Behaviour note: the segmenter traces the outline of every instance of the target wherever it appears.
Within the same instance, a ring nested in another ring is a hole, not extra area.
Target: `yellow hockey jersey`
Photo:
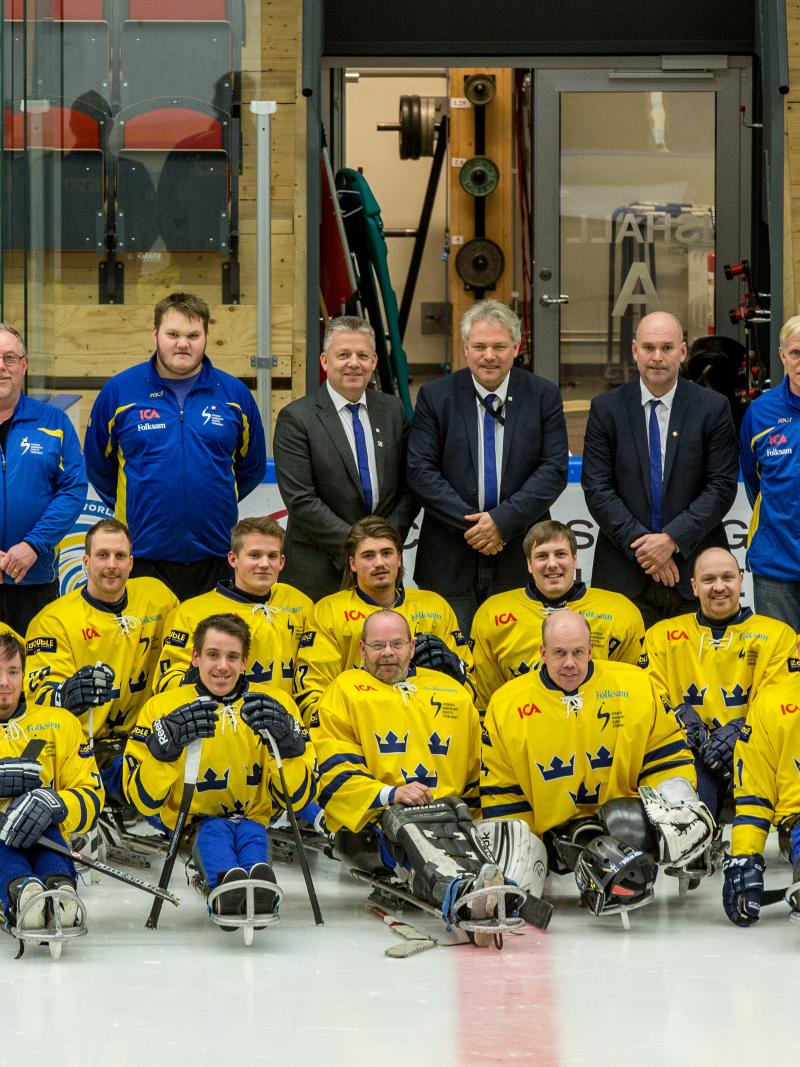
[[[271,683],[291,696],[296,653],[302,634],[309,627],[314,605],[308,596],[288,584],[275,583],[265,598],[257,598],[232,587],[229,582],[220,582],[214,590],[181,603],[167,621],[154,692],[162,692],[180,686],[186,669],[190,666],[193,647],[192,637],[198,623],[209,616],[221,613],[232,613],[242,618],[250,627],[251,639],[247,677],[251,683]]]
[[[312,622],[301,640],[295,675],[295,694],[305,722],[311,722],[314,709],[323,691],[343,671],[360,667],[362,660],[359,648],[364,621],[381,607],[355,587],[324,597],[315,606]],[[422,633],[430,633],[440,638],[465,663],[470,679],[473,662],[469,644],[461,632],[452,608],[440,595],[430,591],[409,588],[400,591],[393,609],[408,620],[412,636]]]
[[[158,579],[143,577],[127,581],[124,604],[117,611],[90,596],[85,588],[65,595],[45,607],[31,622],[26,638],[26,689],[31,701],[40,705],[54,705],[56,688],[83,666],[104,662],[114,670],[113,700],[93,710],[92,722],[95,740],[126,736],[135,723],[140,709],[151,695],[153,680],[161,648],[165,620],[179,603],[173,593]],[[84,733],[88,737],[88,711],[78,717]]]
[[[318,801],[325,810],[329,827],[334,830],[344,827],[354,831],[379,818],[389,802],[389,789],[418,780],[428,786],[437,798],[454,794],[461,796],[477,815],[478,801],[480,730],[478,715],[466,689],[443,673],[422,668],[410,672],[406,680],[393,686],[374,678],[362,668],[344,671],[318,700],[312,732],[318,761],[319,787]]]
[[[189,812],[190,820],[203,816],[230,817],[239,814],[267,826],[276,812],[286,807],[278,770],[270,749],[240,717],[242,694],[230,700],[221,700],[217,709],[219,717],[214,736],[203,740],[197,781]],[[155,720],[196,699],[204,689],[188,684],[152,697],[143,708],[126,745],[123,772],[123,787],[131,803],[146,817],[158,813],[167,827],[174,828],[182,799],[185,750],[175,762],[159,761],[150,754],[146,741]],[[282,761],[292,807],[302,808],[313,795],[314,749],[308,741],[304,755]],[[274,685],[250,685],[248,690],[268,693],[299,721],[299,712],[291,697]]]
[[[743,737],[737,743],[734,755],[734,788],[735,814],[732,827],[731,855],[745,855],[763,853],[769,828],[791,815],[800,814],[800,679],[794,678],[761,689],[751,704]]]
[[[67,817],[58,827],[65,834],[88,831],[94,824],[104,804],[105,795],[92,750],[85,742],[80,724],[72,714],[63,709],[25,706],[24,697],[17,711],[6,723],[0,723],[0,758],[19,757],[31,741],[40,740],[45,742],[45,747],[36,758],[42,765],[41,779],[43,787],[55,790],[67,808]],[[11,801],[2,801],[4,808]]]
[[[642,653],[644,626],[640,611],[630,600],[620,594],[576,583],[563,600],[551,601],[542,598],[535,586],[530,581],[525,587],[491,596],[477,609],[472,626],[474,675],[479,711],[484,712],[494,692],[511,679],[532,670],[539,663],[542,627],[547,615],[565,606],[586,618],[591,630],[593,654],[597,658],[637,664]]]
[[[656,785],[671,777],[682,777],[696,785],[693,756],[673,714],[658,701],[648,674],[631,665],[592,660],[586,680],[575,694],[566,694],[540,672],[532,672],[506,683],[491,699],[483,725],[481,803],[483,818],[521,817],[537,835],[574,819],[593,814],[606,800],[638,795],[638,785]]]
[[[647,631],[645,639],[646,658],[642,660],[647,666],[657,692],[672,708],[683,703],[691,705],[707,725],[712,728],[747,715],[751,699],[761,687],[781,679],[788,681],[800,670],[795,632],[784,623],[766,616],[754,614],[750,608],[743,608],[732,623],[724,627],[713,626],[698,613],[688,614],[657,623]]]

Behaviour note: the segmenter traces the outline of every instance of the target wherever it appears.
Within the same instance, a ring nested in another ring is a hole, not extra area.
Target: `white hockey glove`
[[[691,785],[683,779],[671,779],[661,784],[658,790],[648,786],[639,787],[639,793],[648,819],[657,831],[660,851],[660,862],[675,867],[684,867],[704,851],[710,843],[715,830],[715,821],[706,805],[700,801]]]

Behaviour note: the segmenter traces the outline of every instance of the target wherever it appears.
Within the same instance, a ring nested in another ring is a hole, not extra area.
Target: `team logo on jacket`
[[[574,772],[575,755],[574,753],[566,763],[557,755],[553,757],[549,767],[536,763],[544,781],[551,781],[572,776]]]
[[[406,752],[409,735],[407,731],[405,735],[401,740],[393,731],[389,730],[384,740],[381,735],[376,733],[375,736],[379,752],[383,754],[402,753]]]
[[[742,707],[748,704],[750,697],[751,687],[744,689],[738,682],[729,693],[724,687],[720,687],[724,703],[726,707]]]
[[[612,753],[606,746],[601,746],[594,756],[587,751],[586,755],[589,763],[592,769],[596,770],[604,768],[608,768],[612,766],[613,757]]]
[[[448,756],[451,738],[449,736],[446,741],[442,740],[435,730],[428,741],[429,752],[434,755]]]
[[[411,773],[401,767],[401,772],[406,783],[417,781],[434,790],[438,785],[438,774],[434,771],[429,771],[420,761]]]
[[[23,455],[30,453],[32,455],[44,455],[44,450],[42,444],[38,442],[30,441],[26,435],[20,443],[21,453]]]
[[[581,782],[576,792],[567,791],[576,806],[585,805],[595,805],[599,804],[600,783],[598,783],[594,793],[589,793],[585,784]]]
[[[228,790],[228,781],[230,773],[230,769],[226,769],[225,773],[220,778],[210,766],[205,772],[201,781],[197,781],[196,788],[197,792],[216,791]]]
[[[210,407],[207,405],[202,412],[203,425],[222,426],[224,422],[223,416],[217,411],[216,405],[211,405]]]
[[[694,707],[702,707],[704,703],[704,699],[708,688],[707,686],[701,689],[693,682],[683,695],[683,702]]]

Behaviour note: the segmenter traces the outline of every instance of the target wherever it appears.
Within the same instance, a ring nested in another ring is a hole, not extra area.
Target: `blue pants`
[[[718,820],[729,789],[729,783],[714,776],[705,765],[699,756],[695,756],[695,767],[697,779],[697,792],[700,800],[707,806],[714,818]]]
[[[122,772],[123,756],[120,754],[114,761],[100,771],[101,777],[106,796],[108,800],[114,799],[119,803],[126,804],[122,783]]]
[[[43,881],[50,875],[65,875],[77,881],[75,866],[71,858],[37,845],[25,850],[11,848],[0,841],[0,900],[7,915],[9,905],[8,885],[17,877],[34,876]],[[50,827],[45,831],[43,836],[62,845],[66,844],[64,838],[56,827]]]
[[[215,888],[224,873],[234,867],[242,867],[247,873],[257,863],[268,862],[269,850],[266,828],[261,824],[249,819],[238,816],[233,818],[211,817],[204,819],[199,825],[192,848],[193,857],[210,890]]]

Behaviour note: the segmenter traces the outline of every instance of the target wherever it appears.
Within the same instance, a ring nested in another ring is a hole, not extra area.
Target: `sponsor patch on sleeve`
[[[314,645],[316,635],[316,631],[309,631],[304,631],[299,643],[299,648],[307,648]]]
[[[794,657],[790,657],[787,661],[787,665],[789,673],[795,673],[800,672],[800,658]]]
[[[148,727],[137,725],[131,730],[130,739],[134,741],[138,741],[144,743],[150,735],[151,731]]]
[[[458,630],[452,631],[452,635],[455,642],[456,646],[465,646],[469,643],[467,639],[463,633],[460,629]]]
[[[94,755],[94,751],[93,746],[87,743],[82,743],[79,747],[79,757],[83,759],[89,758]]]
[[[482,744],[487,746],[492,747],[491,737],[484,723],[481,727],[481,736]]]
[[[188,643],[190,635],[187,631],[172,629],[164,639],[163,644],[181,648],[185,648]]]
[[[52,637],[36,637],[26,642],[26,655],[33,655],[39,653],[46,653],[48,654],[57,652],[57,639]]]

